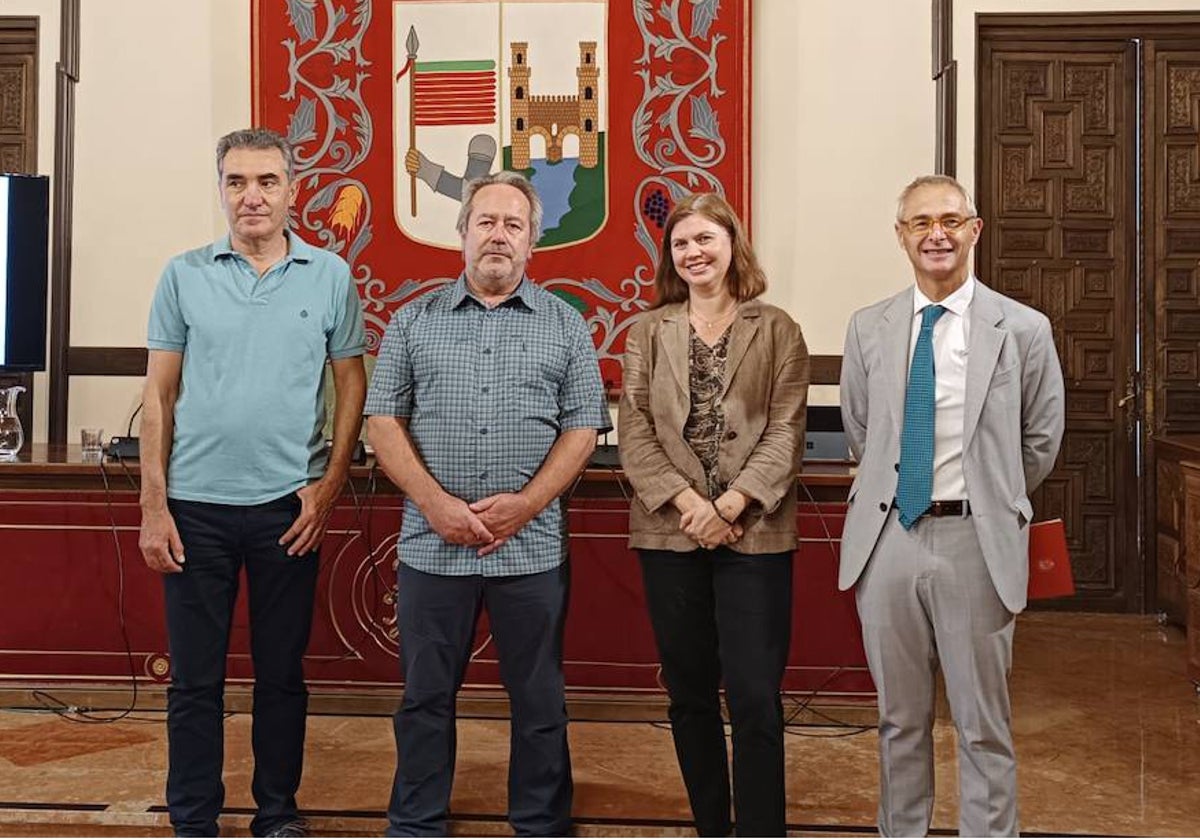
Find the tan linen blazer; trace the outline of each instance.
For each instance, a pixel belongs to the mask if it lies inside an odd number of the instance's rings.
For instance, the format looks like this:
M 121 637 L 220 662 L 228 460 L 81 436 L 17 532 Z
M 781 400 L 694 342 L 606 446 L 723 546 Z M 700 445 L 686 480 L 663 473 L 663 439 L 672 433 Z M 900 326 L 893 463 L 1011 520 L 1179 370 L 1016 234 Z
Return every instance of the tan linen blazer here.
M 732 325 L 722 401 L 727 431 L 718 451 L 718 470 L 722 482 L 752 499 L 740 520 L 745 533 L 731 548 L 745 554 L 786 552 L 796 548 L 796 477 L 803 451 L 810 361 L 800 327 L 782 309 L 756 300 L 741 304 Z M 679 513 L 670 500 L 688 486 L 707 497 L 703 466 L 682 435 L 690 411 L 689 360 L 689 324 L 685 302 L 649 311 L 629 330 L 623 364 L 623 391 L 618 414 L 619 448 L 622 467 L 635 492 L 630 515 L 630 547 L 682 551 L 696 550 L 697 544 L 679 530 Z

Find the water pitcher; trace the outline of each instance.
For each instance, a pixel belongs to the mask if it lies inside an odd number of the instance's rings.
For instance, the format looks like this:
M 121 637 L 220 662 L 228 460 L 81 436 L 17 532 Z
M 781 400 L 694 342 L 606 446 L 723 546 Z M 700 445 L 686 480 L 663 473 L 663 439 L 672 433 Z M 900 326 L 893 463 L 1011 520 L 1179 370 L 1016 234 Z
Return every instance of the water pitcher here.
M 17 385 L 6 388 L 0 388 L 0 459 L 12 460 L 24 445 L 24 432 L 17 410 L 18 396 L 26 390 L 23 386 Z

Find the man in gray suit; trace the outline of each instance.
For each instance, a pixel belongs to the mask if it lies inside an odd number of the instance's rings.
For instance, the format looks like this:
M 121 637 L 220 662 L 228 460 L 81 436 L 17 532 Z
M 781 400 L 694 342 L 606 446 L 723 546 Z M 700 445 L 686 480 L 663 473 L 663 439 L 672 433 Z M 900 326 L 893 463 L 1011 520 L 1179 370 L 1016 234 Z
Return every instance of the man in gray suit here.
M 958 736 L 961 835 L 1014 836 L 1018 833 L 1016 768 L 1007 685 L 1015 616 L 1026 606 L 1029 495 L 1053 468 L 1065 424 L 1063 380 L 1047 317 L 986 287 L 970 273 L 969 258 L 984 226 L 967 191 L 951 177 L 925 175 L 902 192 L 894 231 L 913 265 L 916 286 L 855 313 L 848 328 L 841 377 L 842 412 L 850 446 L 859 463 L 841 543 L 839 588 L 855 587 L 869 667 L 878 691 L 880 755 L 879 829 L 884 836 L 918 836 L 928 833 L 934 797 L 932 732 L 935 708 L 935 671 L 940 664 Z

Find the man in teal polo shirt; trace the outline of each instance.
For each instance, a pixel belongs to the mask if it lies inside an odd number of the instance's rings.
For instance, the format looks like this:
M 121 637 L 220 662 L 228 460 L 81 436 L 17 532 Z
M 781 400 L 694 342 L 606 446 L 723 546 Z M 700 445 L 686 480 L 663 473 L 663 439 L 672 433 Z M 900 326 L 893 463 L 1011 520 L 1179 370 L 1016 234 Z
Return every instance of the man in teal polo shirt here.
M 229 236 L 168 262 L 155 295 L 148 327 L 149 356 L 141 431 L 141 549 L 148 567 L 163 574 L 172 675 L 168 696 L 169 765 L 166 803 L 178 836 L 215 836 L 223 798 L 223 694 L 228 637 L 241 567 L 246 569 L 255 680 L 252 737 L 255 766 L 252 789 L 258 808 L 250 829 L 257 836 L 304 836 L 294 797 L 301 778 L 307 699 L 301 662 L 309 637 L 321 539 L 347 475 L 365 396 L 364 331 L 360 303 L 347 263 L 332 253 L 309 245 L 287 229 L 288 212 L 296 195 L 291 149 L 275 131 L 252 129 L 227 134 L 217 145 L 217 167 Z M 330 359 L 336 393 L 332 450 L 325 448 L 324 369 Z

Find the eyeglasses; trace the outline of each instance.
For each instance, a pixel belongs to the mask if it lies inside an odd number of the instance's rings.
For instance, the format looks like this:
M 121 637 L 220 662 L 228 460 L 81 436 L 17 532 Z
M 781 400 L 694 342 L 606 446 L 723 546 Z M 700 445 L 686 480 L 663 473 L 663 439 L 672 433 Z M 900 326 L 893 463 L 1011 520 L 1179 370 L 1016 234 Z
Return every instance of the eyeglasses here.
M 936 218 L 920 216 L 905 220 L 900 220 L 900 224 L 904 226 L 908 232 L 918 235 L 930 233 L 935 226 L 941 227 L 944 233 L 953 234 L 965 229 L 969 222 L 978 217 L 974 216 L 965 217 L 956 215 L 948 215 Z

